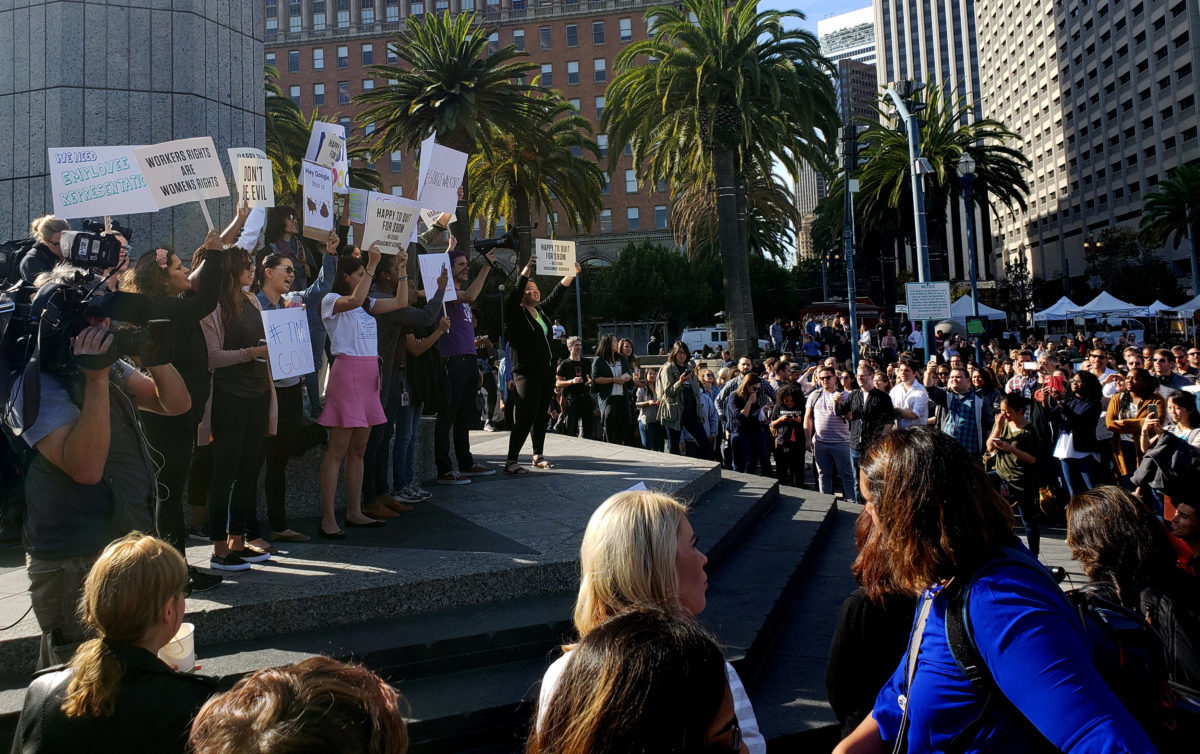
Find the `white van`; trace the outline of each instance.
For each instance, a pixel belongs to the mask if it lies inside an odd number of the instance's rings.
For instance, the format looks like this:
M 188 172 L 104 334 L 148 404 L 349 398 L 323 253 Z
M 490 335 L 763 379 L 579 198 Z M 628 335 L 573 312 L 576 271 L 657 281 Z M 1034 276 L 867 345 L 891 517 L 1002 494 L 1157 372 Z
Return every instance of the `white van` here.
M 707 344 L 713 352 L 717 353 L 728 347 L 728 338 L 725 325 L 720 324 L 706 327 L 685 328 L 679 339 L 694 353 L 702 351 Z M 765 351 L 768 347 L 768 342 L 760 338 L 757 342 L 760 351 Z

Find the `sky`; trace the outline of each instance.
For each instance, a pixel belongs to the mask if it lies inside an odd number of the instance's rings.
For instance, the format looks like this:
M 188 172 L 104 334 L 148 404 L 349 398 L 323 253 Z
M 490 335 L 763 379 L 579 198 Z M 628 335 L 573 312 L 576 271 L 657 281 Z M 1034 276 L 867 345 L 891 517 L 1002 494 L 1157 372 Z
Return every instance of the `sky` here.
M 760 8 L 783 10 L 798 10 L 805 14 L 806 18 L 800 25 L 815 34 L 817 21 L 830 15 L 834 15 L 867 7 L 872 4 L 871 0 L 765 0 L 760 4 Z

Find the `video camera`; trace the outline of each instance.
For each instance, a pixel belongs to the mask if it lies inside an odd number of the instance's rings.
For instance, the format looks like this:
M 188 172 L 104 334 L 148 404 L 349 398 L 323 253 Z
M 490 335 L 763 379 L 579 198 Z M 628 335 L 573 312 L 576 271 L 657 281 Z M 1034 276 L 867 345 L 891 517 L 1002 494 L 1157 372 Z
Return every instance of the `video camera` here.
M 106 231 L 105 224 L 97 221 L 86 220 L 82 222 L 83 231 L 62 231 L 60 245 L 64 259 L 71 264 L 95 270 L 102 270 L 116 267 L 120 262 L 122 244 L 115 234 L 123 236 L 127 242 L 132 241 L 133 234 L 132 229 L 122 226 L 114 220 L 111 224 L 111 233 Z

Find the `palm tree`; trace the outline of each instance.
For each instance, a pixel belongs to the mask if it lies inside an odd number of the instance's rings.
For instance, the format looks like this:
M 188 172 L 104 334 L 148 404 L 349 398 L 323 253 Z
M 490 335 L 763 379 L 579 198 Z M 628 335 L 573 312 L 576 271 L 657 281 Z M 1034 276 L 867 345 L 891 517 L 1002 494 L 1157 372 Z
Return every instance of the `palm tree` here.
M 523 133 L 545 121 L 544 96 L 546 89 L 522 82 L 535 66 L 512 45 L 493 51 L 489 49 L 489 34 L 496 30 L 476 25 L 473 12 L 452 16 L 448 13 L 409 17 L 405 28 L 393 36 L 388 48 L 398 59 L 395 65 L 369 65 L 370 74 L 393 81 L 391 85 L 367 91 L 355 98 L 364 107 L 358 121 L 377 123 L 373 147 L 379 151 L 415 150 L 424 139 L 436 132 L 439 143 L 474 156 L 486 142 L 485 136 L 492 129 L 505 133 Z M 463 176 L 463 197 L 459 200 L 453 232 L 461 249 L 469 248 L 471 227 L 469 178 Z
M 468 165 L 476 213 L 490 230 L 498 218 L 506 218 L 508 226 L 517 226 L 521 247 L 518 268 L 524 265 L 532 249 L 532 216 L 547 217 L 549 233 L 559 232 L 552 208 L 557 204 L 565 213 L 567 228 L 576 233 L 591 226 L 600 211 L 603 173 L 597 163 L 600 157 L 598 146 L 591 137 L 591 124 L 557 93 L 547 95 L 550 121 L 544 127 L 508 134 L 492 127 L 483 137 L 486 147 L 473 156 Z
M 628 46 L 615 60 L 616 76 L 608 88 L 602 128 L 609 133 L 614 157 L 629 143 L 642 181 L 650 185 L 666 179 L 674 196 L 686 185 L 710 180 L 715 193 L 727 320 L 731 332 L 730 344 L 736 353 L 748 354 L 756 351 L 755 327 L 746 248 L 747 226 L 739 223 L 739 206 L 746 208 L 745 181 L 757 154 L 768 154 L 794 173 L 801 160 L 812 160 L 829 149 L 823 134 L 835 135 L 837 123 L 829 64 L 820 55 L 816 36 L 800 29 L 784 29 L 785 20 L 804 18 L 799 12 L 758 11 L 756 0 L 684 0 L 678 5 L 658 6 L 648 11 L 655 23 L 651 38 Z
M 1200 236 L 1200 165 L 1183 165 L 1172 170 L 1168 178 L 1144 196 L 1140 229 L 1145 242 L 1155 245 L 1163 245 L 1174 239 L 1174 244 L 1179 244 L 1191 234 L 1191 254 L 1193 274 L 1199 266 L 1196 244 Z M 1200 281 L 1192 280 L 1194 289 Z
M 949 200 L 959 198 L 961 191 L 957 170 L 960 159 L 965 152 L 976 162 L 973 201 L 986 212 L 991 199 L 1007 206 L 1025 209 L 1029 188 L 1025 175 L 1033 164 L 1020 150 L 1006 145 L 1021 138 L 1002 123 L 992 119 L 973 119 L 973 109 L 961 98 L 952 99 L 949 93 L 939 87 L 932 87 L 920 132 L 921 156 L 928 160 L 934 171 L 923 179 L 931 259 L 943 258 L 947 247 L 945 209 Z M 860 222 L 868 226 L 899 214 L 904 218 L 903 226 L 909 237 L 913 237 L 912 200 L 908 143 L 903 123 L 891 124 L 891 113 L 877 107 L 883 122 L 863 119 L 868 126 L 862 140 L 866 145 L 859 153 L 867 160 L 859 172 L 860 189 L 856 196 L 856 211 L 861 208 Z M 934 271 L 934 280 L 943 277 Z

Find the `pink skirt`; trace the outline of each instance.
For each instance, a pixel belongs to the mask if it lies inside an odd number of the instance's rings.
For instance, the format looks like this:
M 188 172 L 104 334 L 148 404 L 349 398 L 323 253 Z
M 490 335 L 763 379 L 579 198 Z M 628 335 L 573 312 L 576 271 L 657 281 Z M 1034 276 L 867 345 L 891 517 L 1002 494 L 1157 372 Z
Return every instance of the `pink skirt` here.
M 318 421 L 322 426 L 345 428 L 368 427 L 384 423 L 386 418 L 380 399 L 381 383 L 378 357 L 339 355 L 334 360 L 330 370 L 326 387 L 325 404 Z

